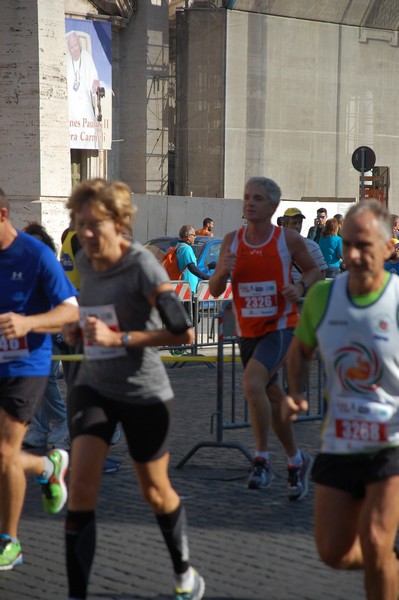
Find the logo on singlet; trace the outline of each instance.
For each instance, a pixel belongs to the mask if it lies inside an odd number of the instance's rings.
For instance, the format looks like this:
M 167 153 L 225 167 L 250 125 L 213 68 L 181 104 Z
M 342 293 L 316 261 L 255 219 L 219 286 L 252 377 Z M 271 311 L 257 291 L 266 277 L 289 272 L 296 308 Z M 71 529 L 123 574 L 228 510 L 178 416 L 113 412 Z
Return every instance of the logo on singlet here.
M 378 357 L 374 349 L 369 349 L 365 345 L 355 342 L 353 342 L 348 345 L 338 349 L 335 354 L 336 357 L 334 363 L 336 374 L 340 381 L 342 388 L 348 391 L 353 391 L 359 393 L 363 393 L 369 391 L 373 391 L 377 388 L 382 376 L 382 366 Z

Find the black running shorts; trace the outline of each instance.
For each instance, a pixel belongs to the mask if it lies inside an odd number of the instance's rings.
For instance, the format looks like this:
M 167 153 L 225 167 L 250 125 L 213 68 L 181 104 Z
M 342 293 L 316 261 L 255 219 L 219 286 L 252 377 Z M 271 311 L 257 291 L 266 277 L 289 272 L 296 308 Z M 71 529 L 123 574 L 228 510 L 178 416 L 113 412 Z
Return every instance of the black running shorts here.
M 32 418 L 36 411 L 37 407 L 43 398 L 46 389 L 48 378 L 47 376 L 24 376 L 18 377 L 0 378 L 0 407 L 12 417 L 22 422 L 29 422 Z
M 290 344 L 293 338 L 293 328 L 288 328 L 270 332 L 262 336 L 254 338 L 247 338 L 243 337 L 239 338 L 240 351 L 242 362 L 245 368 L 250 359 L 254 358 L 266 367 L 270 375 L 270 379 L 268 385 L 278 380 L 278 376 L 277 372 L 285 360 Z
M 119 421 L 125 433 L 130 455 L 137 462 L 145 463 L 160 458 L 169 451 L 169 443 L 172 401 L 164 402 L 153 398 L 149 404 L 135 405 L 105 397 L 92 388 L 82 385 L 73 388 L 70 401 L 70 422 L 69 427 L 72 440 L 79 435 L 88 434 L 101 438 L 109 445 L 116 425 Z
M 371 483 L 381 481 L 393 476 L 399 476 L 399 448 L 388 448 L 375 453 L 347 455 L 342 455 L 322 453 L 318 455 L 313 466 L 312 473 L 312 480 L 318 484 L 335 488 L 349 493 L 355 499 L 361 499 L 365 497 L 366 490 L 366 486 Z

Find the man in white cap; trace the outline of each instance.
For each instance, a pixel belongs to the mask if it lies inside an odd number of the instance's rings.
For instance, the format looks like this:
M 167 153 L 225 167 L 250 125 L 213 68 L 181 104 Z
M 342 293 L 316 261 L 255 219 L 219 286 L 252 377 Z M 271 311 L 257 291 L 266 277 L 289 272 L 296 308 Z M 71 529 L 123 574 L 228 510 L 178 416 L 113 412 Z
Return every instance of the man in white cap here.
M 303 220 L 306 218 L 301 211 L 301 210 L 295 207 L 287 208 L 282 218 L 283 220 L 282 224 L 284 228 L 296 230 L 300 235 L 302 230 Z M 325 270 L 327 269 L 327 265 L 320 249 L 319 244 L 312 240 L 303 236 L 301 236 L 304 240 L 307 246 L 309 252 L 319 268 L 323 279 L 325 278 Z M 292 275 L 293 283 L 297 283 L 301 278 L 301 272 L 294 263 L 292 271 Z

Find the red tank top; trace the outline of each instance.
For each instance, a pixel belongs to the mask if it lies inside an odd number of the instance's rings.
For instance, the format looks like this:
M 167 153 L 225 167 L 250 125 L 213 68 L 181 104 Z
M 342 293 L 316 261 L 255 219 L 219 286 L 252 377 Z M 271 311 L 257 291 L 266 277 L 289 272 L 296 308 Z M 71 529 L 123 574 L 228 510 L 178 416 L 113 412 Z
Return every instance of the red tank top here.
M 298 318 L 297 304 L 285 299 L 281 292 L 282 287 L 293 282 L 291 276 L 292 264 L 283 229 L 273 226 L 272 232 L 266 242 L 258 246 L 251 246 L 245 240 L 246 228 L 242 228 L 236 232 L 231 248 L 237 255 L 237 261 L 232 276 L 233 299 L 237 322 L 238 335 L 242 337 L 256 337 L 264 335 L 269 332 L 297 326 Z

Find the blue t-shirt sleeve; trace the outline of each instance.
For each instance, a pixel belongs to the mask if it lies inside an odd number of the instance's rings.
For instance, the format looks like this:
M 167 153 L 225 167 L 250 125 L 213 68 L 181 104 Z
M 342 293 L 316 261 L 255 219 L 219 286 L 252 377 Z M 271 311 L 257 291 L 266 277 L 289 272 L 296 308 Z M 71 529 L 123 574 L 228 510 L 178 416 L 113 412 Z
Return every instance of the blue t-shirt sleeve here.
M 79 295 L 78 293 L 66 275 L 61 265 L 50 248 L 45 247 L 41 252 L 39 264 L 39 273 L 45 295 L 49 302 L 54 307 L 60 304 L 70 297 Z

